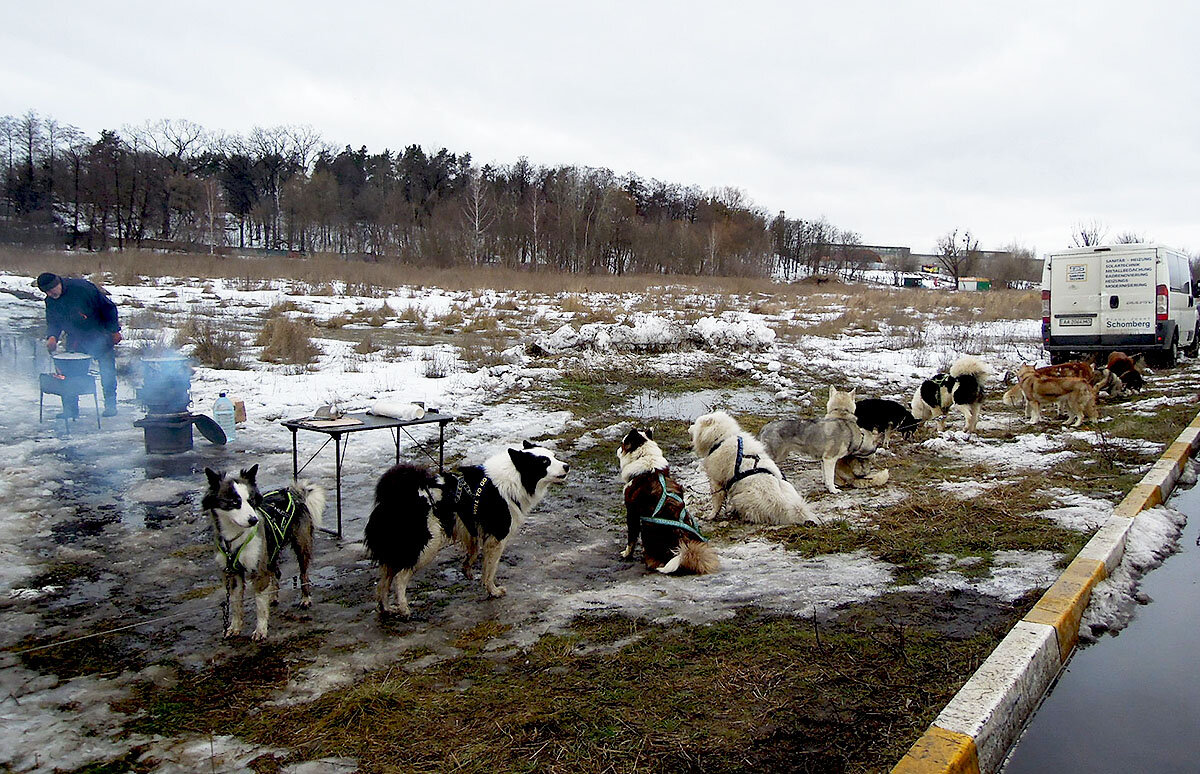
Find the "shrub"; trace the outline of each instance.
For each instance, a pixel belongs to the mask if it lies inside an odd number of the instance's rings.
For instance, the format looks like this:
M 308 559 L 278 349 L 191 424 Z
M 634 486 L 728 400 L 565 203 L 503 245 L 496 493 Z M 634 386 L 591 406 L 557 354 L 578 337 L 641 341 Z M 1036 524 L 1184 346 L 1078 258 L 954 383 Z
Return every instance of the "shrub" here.
M 372 335 L 368 335 L 353 347 L 353 351 L 360 355 L 368 355 L 376 352 L 379 348 L 374 341 Z
M 241 354 L 243 346 L 242 337 L 236 332 L 223 328 L 214 321 L 197 317 L 190 317 L 184 321 L 176 335 L 174 343 L 176 350 L 188 345 L 192 346 L 191 357 L 198 362 L 213 369 L 242 369 Z
M 428 350 L 422 355 L 423 364 L 422 373 L 427 378 L 444 378 L 454 371 L 455 358 L 451 353 L 440 350 Z
M 296 320 L 285 317 L 277 317 L 267 321 L 254 343 L 264 348 L 259 358 L 266 362 L 307 366 L 315 362 L 320 352 L 319 348 L 313 343 L 312 338 L 316 332 L 315 326 L 307 320 L 303 319 Z

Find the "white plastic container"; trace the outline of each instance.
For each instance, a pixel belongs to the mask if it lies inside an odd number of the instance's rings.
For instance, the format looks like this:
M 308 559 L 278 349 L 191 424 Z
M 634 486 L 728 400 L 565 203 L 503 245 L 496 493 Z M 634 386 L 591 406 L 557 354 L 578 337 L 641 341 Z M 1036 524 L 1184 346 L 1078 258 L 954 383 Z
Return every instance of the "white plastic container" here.
M 214 405 L 214 418 L 225 434 L 227 443 L 232 442 L 236 437 L 236 413 L 234 403 L 227 397 L 225 392 L 221 392 Z

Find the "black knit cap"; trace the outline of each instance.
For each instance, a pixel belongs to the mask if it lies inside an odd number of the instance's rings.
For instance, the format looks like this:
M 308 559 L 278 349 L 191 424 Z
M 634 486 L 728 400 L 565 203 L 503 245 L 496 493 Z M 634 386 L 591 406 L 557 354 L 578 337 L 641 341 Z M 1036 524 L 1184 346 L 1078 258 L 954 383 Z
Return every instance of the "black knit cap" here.
M 49 272 L 44 272 L 37 277 L 36 282 L 37 287 L 44 292 L 48 291 L 61 282 L 61 280 L 56 274 Z

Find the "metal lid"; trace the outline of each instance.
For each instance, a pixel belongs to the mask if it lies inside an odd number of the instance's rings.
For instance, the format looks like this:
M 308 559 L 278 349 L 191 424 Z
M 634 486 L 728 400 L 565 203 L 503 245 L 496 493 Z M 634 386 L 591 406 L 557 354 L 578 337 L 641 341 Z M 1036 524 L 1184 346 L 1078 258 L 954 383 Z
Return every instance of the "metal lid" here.
M 198 414 L 193 414 L 193 421 L 196 427 L 207 440 L 216 445 L 224 445 L 228 441 L 225 432 L 214 419 L 206 415 Z

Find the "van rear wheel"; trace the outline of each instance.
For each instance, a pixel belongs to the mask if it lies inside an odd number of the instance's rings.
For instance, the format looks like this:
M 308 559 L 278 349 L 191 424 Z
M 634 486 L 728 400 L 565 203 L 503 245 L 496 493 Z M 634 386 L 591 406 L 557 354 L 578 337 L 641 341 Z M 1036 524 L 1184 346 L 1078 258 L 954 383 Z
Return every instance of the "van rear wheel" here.
M 1189 357 L 1194 358 L 1200 355 L 1200 322 L 1198 322 L 1195 334 L 1194 334 L 1192 342 L 1188 347 L 1183 348 L 1183 352 Z
M 1172 368 L 1177 365 L 1179 357 L 1179 353 L 1178 334 L 1176 333 L 1172 338 L 1170 347 L 1163 352 L 1162 357 L 1164 367 Z

